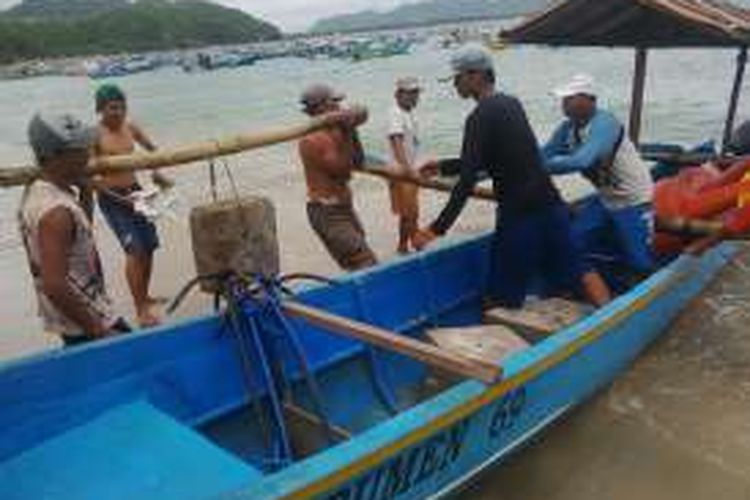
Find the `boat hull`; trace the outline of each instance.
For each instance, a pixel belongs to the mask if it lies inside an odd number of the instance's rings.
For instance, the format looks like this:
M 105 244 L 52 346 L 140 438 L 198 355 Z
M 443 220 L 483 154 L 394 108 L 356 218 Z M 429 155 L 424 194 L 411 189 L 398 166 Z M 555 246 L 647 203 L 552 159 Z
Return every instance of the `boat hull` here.
M 46 482 L 33 476 L 49 470 L 47 463 L 70 463 L 79 444 L 87 441 L 86 426 L 97 429 L 107 451 L 106 422 L 126 418 L 135 401 L 142 419 L 192 441 L 195 449 L 203 449 L 219 463 L 233 463 L 236 474 L 222 482 L 216 477 L 200 491 L 231 498 L 422 498 L 447 494 L 495 462 L 501 461 L 568 411 L 611 382 L 667 327 L 669 323 L 711 280 L 737 250 L 733 244 L 722 244 L 700 257 L 683 256 L 591 316 L 502 362 L 503 378 L 492 386 L 473 380 L 462 381 L 430 397 L 419 399 L 394 416 L 366 417 L 379 402 L 370 371 L 356 375 L 352 363 L 366 358 L 367 350 L 360 342 L 333 336 L 309 325 L 297 324 L 312 369 L 318 376 L 331 421 L 352 431 L 353 437 L 274 472 L 255 470 L 246 454 L 224 438 L 218 421 L 263 395 L 248 394 L 234 341 L 218 317 L 209 317 L 144 333 L 12 362 L 0 368 L 0 498 L 54 498 L 52 473 L 44 472 Z M 299 293 L 300 300 L 327 310 L 416 337 L 428 326 L 470 325 L 479 322 L 491 237 L 487 235 L 443 245 L 432 251 L 341 278 L 333 285 L 316 286 Z M 387 367 L 379 384 L 395 386 L 427 376 L 423 365 L 378 350 L 375 363 Z M 185 462 L 157 443 L 149 444 L 168 460 L 155 466 L 165 479 L 156 490 L 137 489 L 131 481 L 143 481 L 142 472 L 125 482 L 142 497 L 184 498 L 183 489 L 171 487 L 170 460 Z M 87 476 L 87 491 L 106 491 L 109 498 L 119 497 L 107 472 Z M 109 451 L 81 457 L 82 463 L 107 464 Z M 149 449 L 121 449 L 122 456 L 151 456 Z M 77 498 L 70 489 L 58 489 L 58 498 Z M 241 438 L 249 433 L 246 426 L 237 433 Z
M 492 464 L 501 461 L 568 411 L 608 384 L 630 365 L 639 354 L 664 331 L 673 318 L 710 282 L 736 251 L 734 246 L 725 243 L 701 257 L 683 256 L 628 293 L 585 320 L 504 362 L 504 379 L 492 387 L 472 380 L 465 382 L 349 442 L 271 477 L 251 488 L 230 495 L 235 498 L 321 498 L 338 499 L 421 498 L 446 495 Z

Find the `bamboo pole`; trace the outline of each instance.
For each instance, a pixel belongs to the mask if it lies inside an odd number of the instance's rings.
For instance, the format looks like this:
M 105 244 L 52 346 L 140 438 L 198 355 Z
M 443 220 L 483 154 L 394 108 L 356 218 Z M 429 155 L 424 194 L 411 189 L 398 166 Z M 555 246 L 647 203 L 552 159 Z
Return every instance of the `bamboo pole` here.
M 87 173 L 90 175 L 151 170 L 182 165 L 198 161 L 239 153 L 296 139 L 336 123 L 337 119 L 330 116 L 321 116 L 296 125 L 271 129 L 261 132 L 238 135 L 173 149 L 165 149 L 154 152 L 129 155 L 102 157 L 92 160 Z M 0 187 L 12 187 L 25 185 L 33 181 L 40 173 L 39 167 L 0 168 Z

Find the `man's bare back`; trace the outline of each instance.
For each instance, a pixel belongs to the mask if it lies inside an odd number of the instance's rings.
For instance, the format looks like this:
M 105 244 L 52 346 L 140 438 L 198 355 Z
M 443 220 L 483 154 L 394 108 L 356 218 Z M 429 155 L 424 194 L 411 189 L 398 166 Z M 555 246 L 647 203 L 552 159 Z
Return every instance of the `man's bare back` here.
M 308 196 L 311 201 L 320 201 L 344 203 L 350 203 L 352 197 L 349 185 L 352 171 L 355 166 L 355 145 L 350 133 L 345 132 L 341 127 L 333 127 L 312 134 L 302 139 L 299 144 L 299 150 L 304 168 L 308 190 Z

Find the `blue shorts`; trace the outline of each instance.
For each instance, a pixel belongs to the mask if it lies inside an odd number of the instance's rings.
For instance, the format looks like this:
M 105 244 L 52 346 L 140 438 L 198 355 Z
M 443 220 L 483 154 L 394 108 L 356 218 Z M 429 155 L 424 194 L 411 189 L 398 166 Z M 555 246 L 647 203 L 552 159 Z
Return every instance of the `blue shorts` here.
M 533 282 L 541 284 L 543 294 L 556 294 L 570 292 L 581 295 L 582 287 L 581 279 L 584 269 L 571 237 L 570 217 L 566 206 L 561 203 L 538 212 L 519 216 L 505 216 L 498 214 L 498 223 L 493 244 L 492 259 L 490 266 L 490 282 L 488 287 L 490 298 L 504 307 L 515 308 L 522 307 Z
M 573 236 L 581 254 L 590 257 L 585 264 L 592 270 L 597 259 L 610 258 L 633 271 L 644 273 L 653 271 L 655 264 L 652 249 L 653 214 L 650 204 L 644 204 L 617 210 L 608 210 L 597 196 L 586 201 L 573 221 Z
M 143 215 L 134 211 L 132 207 L 105 193 L 99 192 L 98 197 L 98 204 L 108 224 L 115 234 L 121 246 L 126 253 L 143 253 L 152 254 L 159 246 L 159 241 L 155 225 Z M 139 189 L 139 186 L 135 185 L 127 189 L 110 189 L 119 196 L 126 197 L 133 192 Z

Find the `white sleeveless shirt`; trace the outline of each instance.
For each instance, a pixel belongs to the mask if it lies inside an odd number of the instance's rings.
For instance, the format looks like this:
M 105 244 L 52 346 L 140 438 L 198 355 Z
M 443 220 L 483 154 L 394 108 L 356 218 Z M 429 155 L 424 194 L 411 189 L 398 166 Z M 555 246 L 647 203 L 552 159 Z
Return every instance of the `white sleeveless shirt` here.
M 67 209 L 73 217 L 75 235 L 68 257 L 68 271 L 65 278 L 71 290 L 105 326 L 110 326 L 116 322 L 111 301 L 106 292 L 101 263 L 96 247 L 91 224 L 85 213 L 72 192 L 68 192 L 45 180 L 37 180 L 25 189 L 18 215 L 21 234 L 26 251 L 38 300 L 38 310 L 46 331 L 67 336 L 77 336 L 84 335 L 83 328 L 62 313 L 45 294 L 40 272 L 39 225 L 42 219 L 50 210 L 60 207 Z

